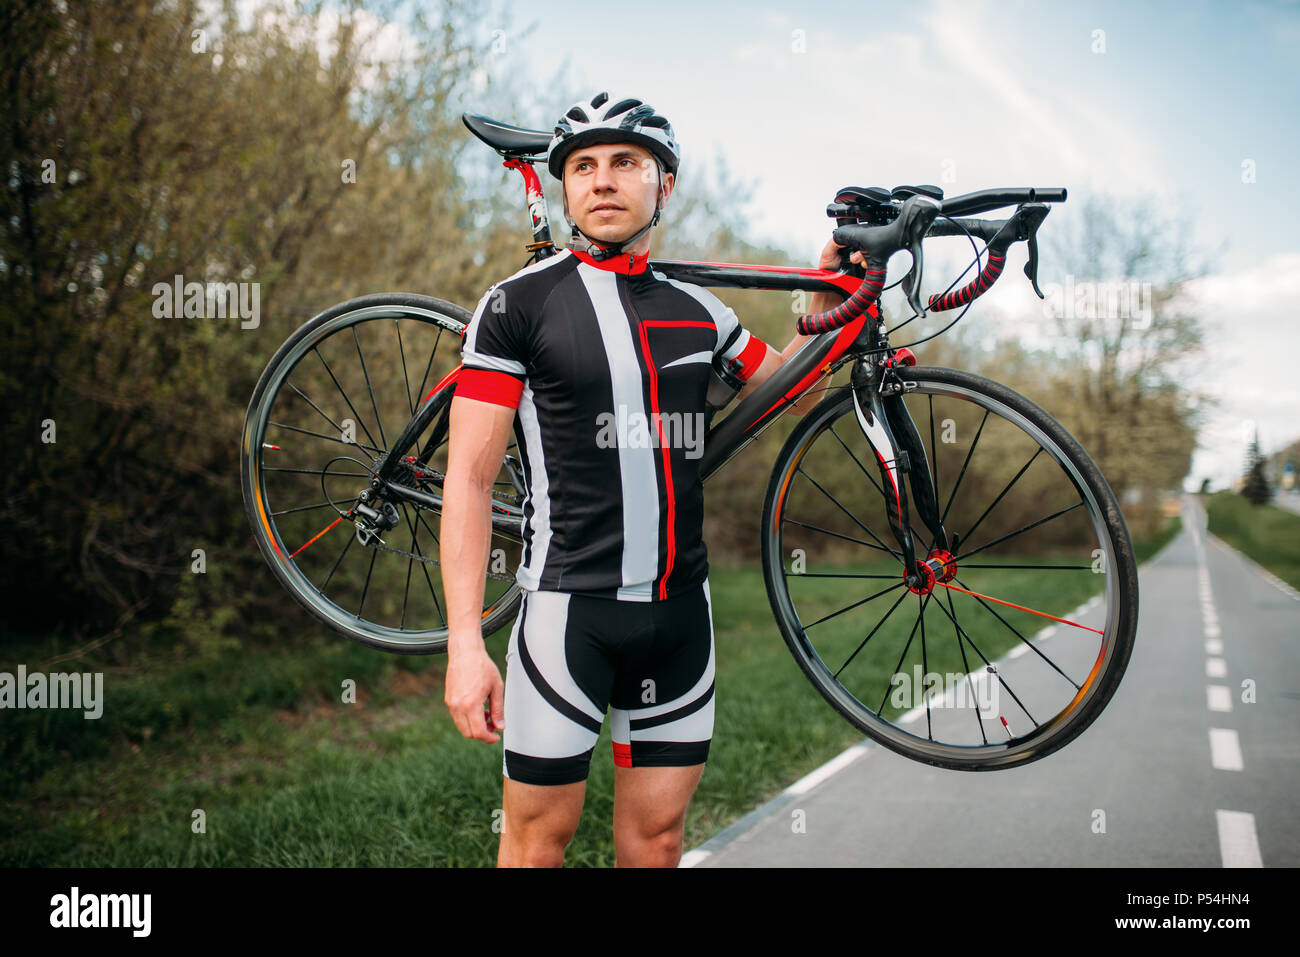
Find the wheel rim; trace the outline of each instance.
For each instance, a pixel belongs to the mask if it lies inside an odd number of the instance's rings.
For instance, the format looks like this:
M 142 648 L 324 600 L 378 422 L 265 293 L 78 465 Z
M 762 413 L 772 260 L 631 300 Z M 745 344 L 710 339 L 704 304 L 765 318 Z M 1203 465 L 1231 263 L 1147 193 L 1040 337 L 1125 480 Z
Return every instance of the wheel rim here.
M 295 598 L 321 620 L 350 637 L 398 651 L 439 651 L 447 643 L 446 606 L 437 547 L 440 510 L 396 502 L 397 527 L 381 533 L 384 545 L 408 553 L 406 557 L 363 542 L 345 512 L 356 504 L 357 493 L 367 487 L 370 470 L 434 386 L 459 363 L 460 320 L 434 309 L 406 304 L 374 304 L 347 310 L 315 327 L 280 357 L 269 375 L 245 429 L 244 456 L 252 522 L 264 554 Z M 518 542 L 494 533 L 488 573 L 511 579 L 489 578 L 485 592 L 484 622 L 495 620 L 519 595 L 512 573 L 520 557 Z M 429 467 L 417 486 L 440 497 L 447 447 L 445 439 L 420 465 Z M 410 452 L 418 452 L 429 434 L 428 428 Z M 513 493 L 503 472 L 498 487 Z M 439 417 L 449 415 L 449 398 Z
M 961 533 L 955 580 L 921 597 L 902 584 L 901 561 L 884 550 L 874 552 L 882 561 L 842 563 L 827 557 L 820 572 L 808 559 L 811 542 L 837 541 L 841 550 L 899 549 L 884 519 L 883 500 L 867 478 L 881 479 L 853 418 L 851 393 L 817 408 L 796 453 L 774 481 L 775 499 L 765 533 L 766 573 L 782 632 L 814 685 L 849 720 L 883 744 L 919 760 L 952 768 L 983 769 L 1025 763 L 1061 746 L 1090 723 L 1111 694 L 1127 659 L 1133 624 L 1122 606 L 1120 562 L 1129 547 L 1107 524 L 1096 493 L 1064 447 L 1022 411 L 970 386 L 914 373 L 917 390 L 906 399 L 938 481 L 940 510 L 948 509 L 948 531 Z M 1094 539 L 1089 549 L 1065 540 L 1080 537 L 1077 514 L 1067 523 L 1071 510 L 1017 535 L 1009 517 L 1022 509 L 1008 507 L 1017 485 L 987 512 L 972 510 L 972 475 L 993 418 L 1004 433 L 994 444 L 1010 459 L 1008 436 L 1022 435 L 1021 444 L 1056 466 L 1060 479 L 1050 485 L 1068 488 Z M 815 488 L 817 455 L 831 449 L 847 463 L 856 441 L 864 454 L 838 472 L 872 497 L 833 504 L 834 488 Z M 1023 686 L 1042 680 L 1027 663 L 1049 670 L 1041 659 L 1061 658 L 1066 665 L 1060 688 L 1032 685 L 1031 703 L 1020 697 Z M 958 455 L 934 439 L 945 425 L 973 444 L 969 466 L 961 472 Z M 819 519 L 835 512 L 840 525 L 801 521 L 796 510 L 814 498 L 822 503 Z M 853 584 L 841 590 L 843 611 L 814 594 L 837 581 Z M 991 470 L 973 485 L 975 494 L 1001 488 Z M 1086 612 L 1077 615 L 1071 595 L 1098 594 Z M 1068 620 L 1068 625 L 997 603 L 997 599 Z M 838 616 L 853 645 L 827 627 Z M 924 530 L 916 543 L 918 557 L 925 557 L 929 536 Z M 1040 463 L 1040 472 L 1026 488 L 1045 495 Z M 950 647 L 936 657 L 932 643 L 938 637 Z M 799 547 L 805 548 L 802 572 L 793 564 Z M 954 417 L 941 413 L 940 406 L 966 411 Z M 1058 538 L 1056 557 L 1048 558 L 1052 537 Z M 944 693 L 931 699 L 926 692 L 937 684 Z M 978 650 L 999 670 L 989 673 Z M 1044 596 L 1043 580 L 1058 582 Z M 845 544 L 826 532 L 857 540 Z M 844 514 L 856 511 L 859 528 Z M 923 528 L 913 508 L 912 527 Z M 867 521 L 868 501 L 878 506 Z

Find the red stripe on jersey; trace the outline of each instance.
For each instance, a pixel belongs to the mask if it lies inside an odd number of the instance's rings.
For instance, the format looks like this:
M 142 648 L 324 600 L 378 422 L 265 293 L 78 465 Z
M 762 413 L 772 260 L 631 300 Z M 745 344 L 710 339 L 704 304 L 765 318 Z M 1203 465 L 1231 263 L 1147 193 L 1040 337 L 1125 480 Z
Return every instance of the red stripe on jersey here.
M 523 382 L 513 376 L 503 372 L 473 368 L 464 368 L 459 376 L 455 396 L 496 404 L 517 409 L 523 389 Z
M 741 367 L 738 374 L 741 379 L 748 380 L 761 364 L 767 353 L 767 347 L 766 343 L 751 333 L 748 343 L 735 360 Z

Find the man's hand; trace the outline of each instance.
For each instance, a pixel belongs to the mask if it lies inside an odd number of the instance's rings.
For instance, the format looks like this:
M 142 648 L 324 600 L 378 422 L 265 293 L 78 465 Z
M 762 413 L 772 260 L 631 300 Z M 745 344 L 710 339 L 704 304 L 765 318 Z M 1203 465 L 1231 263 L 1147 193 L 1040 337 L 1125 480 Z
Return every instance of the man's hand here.
M 835 271 L 840 271 L 840 256 L 839 251 L 845 247 L 835 242 L 832 237 L 828 242 L 820 256 L 818 268 Z M 855 251 L 850 255 L 850 261 L 858 265 L 864 265 L 861 252 Z
M 492 743 L 499 741 L 500 737 L 495 731 L 504 730 L 504 685 L 496 664 L 482 647 L 476 648 L 461 648 L 458 654 L 450 656 L 446 675 L 444 701 L 458 730 L 466 737 Z M 485 702 L 489 704 L 490 712 L 485 710 Z

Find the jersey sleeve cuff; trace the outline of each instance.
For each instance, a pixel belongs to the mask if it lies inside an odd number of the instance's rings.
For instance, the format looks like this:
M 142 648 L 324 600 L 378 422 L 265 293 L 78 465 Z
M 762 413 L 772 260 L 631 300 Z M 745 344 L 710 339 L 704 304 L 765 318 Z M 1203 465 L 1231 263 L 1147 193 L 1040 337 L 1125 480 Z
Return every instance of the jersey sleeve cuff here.
M 463 368 L 458 378 L 455 395 L 462 398 L 472 399 L 517 409 L 524 385 L 522 381 L 509 373 L 476 368 Z
M 751 333 L 746 344 L 734 361 L 740 366 L 736 374 L 743 380 L 748 380 L 761 364 L 767 353 L 767 343 Z

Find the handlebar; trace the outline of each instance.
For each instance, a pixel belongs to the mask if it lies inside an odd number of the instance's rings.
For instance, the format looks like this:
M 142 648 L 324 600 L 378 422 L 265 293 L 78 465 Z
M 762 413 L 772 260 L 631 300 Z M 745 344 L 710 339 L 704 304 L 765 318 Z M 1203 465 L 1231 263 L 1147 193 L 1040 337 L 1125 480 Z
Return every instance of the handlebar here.
M 862 284 L 848 301 L 825 313 L 801 316 L 795 325 L 799 334 L 814 335 L 851 323 L 877 302 L 884 285 L 887 262 L 894 252 L 908 248 L 914 263 L 902 282 L 904 293 L 916 316 L 926 315 L 919 298 L 923 266 L 922 241 L 928 236 L 977 236 L 987 243 L 990 259 L 976 279 L 957 292 L 931 297 L 928 304 L 932 311 L 942 311 L 964 305 L 988 290 L 1002 272 L 1007 249 L 1016 241 L 1027 241 L 1029 249 L 1025 272 L 1039 298 L 1044 298 L 1037 284 L 1038 249 L 1035 233 L 1050 209 L 1045 203 L 1066 201 L 1066 188 L 989 189 L 942 200 L 936 187 L 899 187 L 891 192 L 852 188 L 842 191 L 827 211 L 842 224 L 832 233 L 836 243 L 864 253 L 868 262 Z M 956 214 L 984 212 L 1015 203 L 1021 204 L 1012 216 L 1004 220 L 954 219 Z M 873 225 L 851 222 L 845 214 L 861 211 L 849 204 L 860 198 L 873 205 L 867 217 Z M 900 204 L 884 198 L 907 196 Z M 894 215 L 892 222 L 880 222 Z

